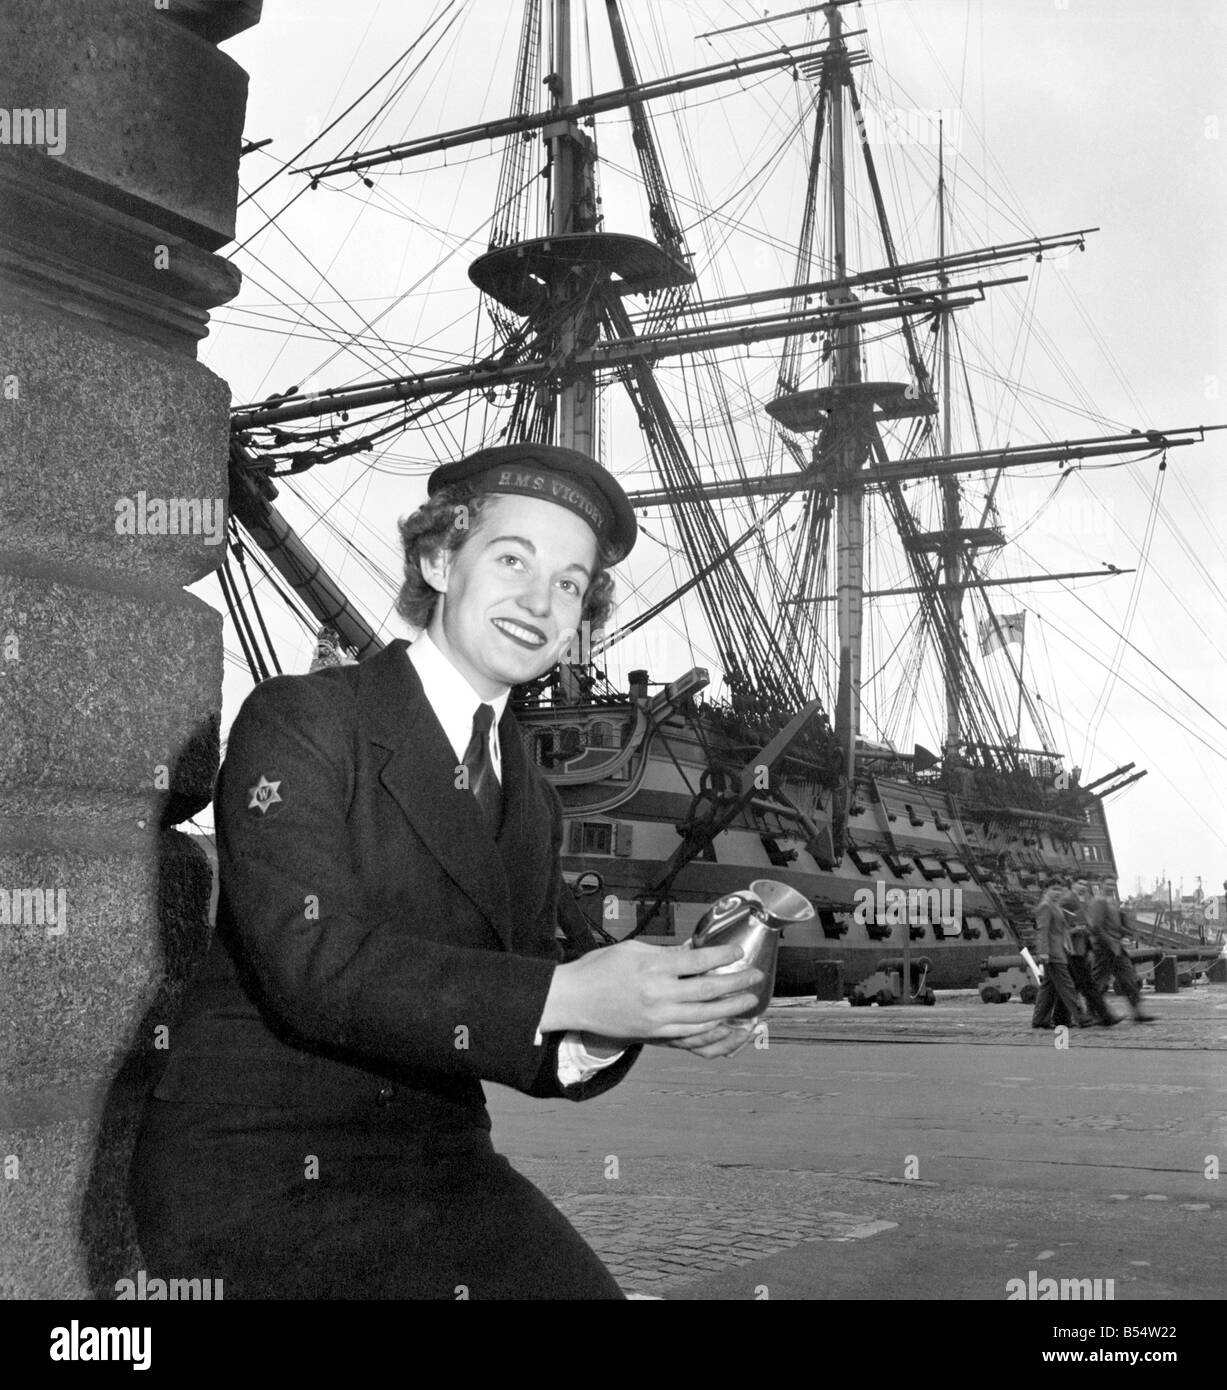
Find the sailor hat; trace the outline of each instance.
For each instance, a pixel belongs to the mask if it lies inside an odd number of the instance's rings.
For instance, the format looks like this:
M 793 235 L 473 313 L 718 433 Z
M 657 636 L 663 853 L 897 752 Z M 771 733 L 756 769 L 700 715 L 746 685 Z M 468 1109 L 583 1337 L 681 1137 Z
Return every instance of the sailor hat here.
M 428 479 L 428 494 L 432 496 L 446 486 L 464 482 L 474 482 L 484 493 L 525 495 L 546 500 L 574 512 L 587 522 L 600 541 L 609 545 L 619 561 L 631 551 L 637 536 L 637 524 L 632 506 L 618 482 L 600 463 L 579 451 L 548 444 L 525 442 L 483 449 L 460 460 L 437 468 Z

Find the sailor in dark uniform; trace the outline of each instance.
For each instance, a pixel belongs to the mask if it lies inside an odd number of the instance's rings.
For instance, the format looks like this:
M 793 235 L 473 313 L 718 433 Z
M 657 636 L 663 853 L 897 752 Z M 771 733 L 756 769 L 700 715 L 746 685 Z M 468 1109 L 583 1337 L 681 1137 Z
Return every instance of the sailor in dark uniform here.
M 1112 1027 L 1121 1021 L 1107 1003 L 1102 982 L 1096 977 L 1092 955 L 1092 936 L 1087 919 L 1087 908 L 1091 900 L 1090 888 L 1085 880 L 1078 880 L 1062 900 L 1061 904 L 1066 913 L 1070 943 L 1068 962 L 1071 977 L 1093 1020 L 1103 1026 Z
M 1067 890 L 1057 881 L 1047 888 L 1037 907 L 1035 953 L 1036 960 L 1044 967 L 1044 977 L 1035 1001 L 1032 1022 L 1032 1028 L 1051 1029 L 1059 1023 L 1077 1027 L 1089 1026 L 1092 1021 L 1079 1007 L 1076 990 L 1069 970 L 1068 957 L 1070 946 L 1069 922 L 1062 905 Z
M 1126 930 L 1122 912 L 1116 903 L 1099 886 L 1086 905 L 1086 918 L 1093 948 L 1092 967 L 1098 988 L 1104 992 L 1113 980 L 1128 1002 L 1135 1022 L 1144 1023 L 1154 1021 L 1153 1016 L 1146 1013 L 1141 1004 L 1141 985 L 1131 958 L 1124 944 Z
M 266 681 L 250 694 L 233 727 L 215 798 L 221 888 L 216 939 L 171 1037 L 170 1064 L 146 1109 L 130 1183 L 146 1270 L 162 1276 L 222 1279 L 226 1298 L 621 1298 L 620 1290 L 595 1254 L 547 1199 L 494 1152 L 481 1082 L 497 1081 L 533 1096 L 588 1100 L 620 1082 L 645 1040 L 677 1045 L 705 1058 L 731 1054 L 745 1039 L 724 1021 L 752 1009 L 760 972 L 706 973 L 739 959 L 737 948 L 661 948 L 629 941 L 559 963 L 561 803 L 526 755 L 508 700 L 510 689 L 551 669 L 586 617 L 599 627 L 610 604 L 609 567 L 634 544 L 635 516 L 613 477 L 586 456 L 545 445 L 493 448 L 434 472 L 426 505 L 401 524 L 407 570 L 399 610 L 422 634 L 361 663 Z

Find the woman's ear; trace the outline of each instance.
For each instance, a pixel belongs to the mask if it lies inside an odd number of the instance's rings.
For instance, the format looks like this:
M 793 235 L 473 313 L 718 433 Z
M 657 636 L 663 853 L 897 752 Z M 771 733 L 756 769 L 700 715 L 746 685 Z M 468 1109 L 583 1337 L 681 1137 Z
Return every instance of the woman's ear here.
M 419 556 L 419 567 L 425 582 L 439 593 L 446 593 L 452 557 L 452 552 L 445 547 L 440 547 L 430 554 L 424 553 Z

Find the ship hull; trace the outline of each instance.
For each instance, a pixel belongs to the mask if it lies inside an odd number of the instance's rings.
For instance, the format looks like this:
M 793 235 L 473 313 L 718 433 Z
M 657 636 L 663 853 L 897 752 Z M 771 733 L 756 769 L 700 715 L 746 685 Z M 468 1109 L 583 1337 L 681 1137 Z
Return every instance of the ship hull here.
M 519 715 L 527 750 L 560 792 L 566 825 L 561 862 L 566 879 L 578 888 L 585 916 L 616 940 L 632 936 L 663 945 L 686 941 L 711 902 L 760 878 L 775 878 L 802 893 L 816 908 L 812 921 L 787 927 L 780 949 L 779 993 L 847 992 L 903 952 L 905 936 L 914 955 L 929 961 L 928 986 L 943 989 L 978 987 L 985 961 L 1017 954 L 1029 931 L 1040 882 L 1050 874 L 1090 877 L 1115 890 L 1115 868 L 1103 819 L 1068 817 L 967 803 L 940 781 L 908 776 L 903 760 L 869 749 L 859 767 L 839 853 L 833 791 L 796 759 L 756 776 L 753 732 L 668 691 L 652 700 L 522 710 Z M 697 832 L 725 794 L 749 783 L 752 793 L 704 840 Z M 684 839 L 694 851 L 685 863 L 675 861 Z

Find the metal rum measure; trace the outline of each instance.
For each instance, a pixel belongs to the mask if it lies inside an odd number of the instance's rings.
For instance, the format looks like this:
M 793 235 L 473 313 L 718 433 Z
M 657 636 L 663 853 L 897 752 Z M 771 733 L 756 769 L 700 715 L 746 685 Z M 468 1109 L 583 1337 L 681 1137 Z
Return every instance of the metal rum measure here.
M 763 982 L 755 989 L 756 1005 L 751 1012 L 731 1021 L 752 1022 L 768 1008 L 774 989 L 778 949 L 783 928 L 789 923 L 806 920 L 814 917 L 814 909 L 807 899 L 788 885 L 767 878 L 751 882 L 749 889 L 727 895 L 717 900 L 699 922 L 689 943 L 693 948 L 734 944 L 742 948 L 742 959 L 715 969 L 710 973 L 727 973 L 755 967 L 763 972 Z

